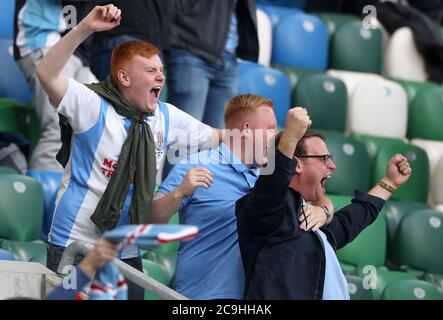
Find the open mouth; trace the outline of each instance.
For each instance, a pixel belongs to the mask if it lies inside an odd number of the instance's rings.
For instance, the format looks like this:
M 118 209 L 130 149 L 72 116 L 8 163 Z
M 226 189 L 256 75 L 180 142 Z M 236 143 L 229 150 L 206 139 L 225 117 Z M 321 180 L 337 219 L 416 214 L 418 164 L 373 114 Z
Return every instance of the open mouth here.
M 326 190 L 325 185 L 327 180 L 331 178 L 331 174 L 329 174 L 321 180 L 321 185 L 324 190 Z
M 162 87 L 163 86 L 157 86 L 153 88 L 150 91 L 151 96 L 152 96 L 157 99 L 159 98 Z

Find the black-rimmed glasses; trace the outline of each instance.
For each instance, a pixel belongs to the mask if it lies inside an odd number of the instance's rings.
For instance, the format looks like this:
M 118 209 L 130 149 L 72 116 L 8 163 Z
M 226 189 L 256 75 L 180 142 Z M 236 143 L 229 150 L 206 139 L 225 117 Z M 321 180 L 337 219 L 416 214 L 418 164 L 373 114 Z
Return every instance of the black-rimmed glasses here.
M 307 155 L 297 156 L 295 157 L 302 158 L 317 158 L 321 160 L 326 166 L 328 162 L 330 159 L 332 162 L 333 158 L 333 155 L 331 154 L 325 154 L 323 155 Z

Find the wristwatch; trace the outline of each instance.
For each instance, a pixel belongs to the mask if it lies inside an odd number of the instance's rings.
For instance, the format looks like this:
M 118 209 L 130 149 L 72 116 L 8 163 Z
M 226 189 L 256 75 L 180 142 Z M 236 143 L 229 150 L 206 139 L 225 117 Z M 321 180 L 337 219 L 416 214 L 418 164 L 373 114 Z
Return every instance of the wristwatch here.
M 323 210 L 327 218 L 326 222 L 327 221 L 330 219 L 331 215 L 329 212 L 329 210 L 327 206 L 326 205 L 322 205 L 321 207 Z

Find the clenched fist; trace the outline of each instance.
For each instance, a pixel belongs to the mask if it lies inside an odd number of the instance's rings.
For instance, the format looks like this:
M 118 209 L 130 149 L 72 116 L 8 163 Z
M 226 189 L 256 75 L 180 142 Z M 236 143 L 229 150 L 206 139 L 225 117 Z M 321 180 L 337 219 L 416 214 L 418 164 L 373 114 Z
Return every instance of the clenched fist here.
M 412 173 L 412 169 L 411 169 L 409 164 L 407 158 L 399 154 L 395 154 L 388 163 L 386 173 L 384 180 L 390 183 L 397 188 L 404 184 L 408 180 Z
M 286 117 L 286 126 L 285 130 L 293 139 L 300 140 L 303 136 L 308 128 L 310 127 L 312 123 L 306 109 L 300 107 L 296 107 L 289 110 Z
M 111 4 L 104 6 L 97 6 L 93 8 L 90 12 L 79 24 L 78 29 L 83 31 L 94 32 L 104 31 L 112 29 L 120 24 L 121 18 L 121 10 L 115 6 Z

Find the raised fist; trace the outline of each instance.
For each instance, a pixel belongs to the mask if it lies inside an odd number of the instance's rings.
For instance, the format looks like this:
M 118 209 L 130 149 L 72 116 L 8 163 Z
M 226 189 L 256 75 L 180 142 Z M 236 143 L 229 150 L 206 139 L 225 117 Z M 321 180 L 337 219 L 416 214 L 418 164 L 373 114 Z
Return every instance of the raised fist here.
M 412 173 L 412 169 L 411 169 L 409 164 L 407 158 L 400 154 L 395 154 L 389 161 L 387 167 L 386 174 L 384 178 L 387 182 L 392 184 L 393 186 L 397 188 L 404 184 L 408 180 Z
M 95 6 L 90 12 L 79 24 L 78 28 L 83 31 L 95 32 L 104 31 L 112 29 L 120 24 L 121 18 L 121 10 L 115 6 L 111 4 L 104 6 Z
M 306 109 L 300 107 L 296 107 L 289 110 L 286 117 L 286 125 L 285 132 L 292 138 L 298 140 L 302 138 L 306 131 L 311 125 L 312 123 Z

